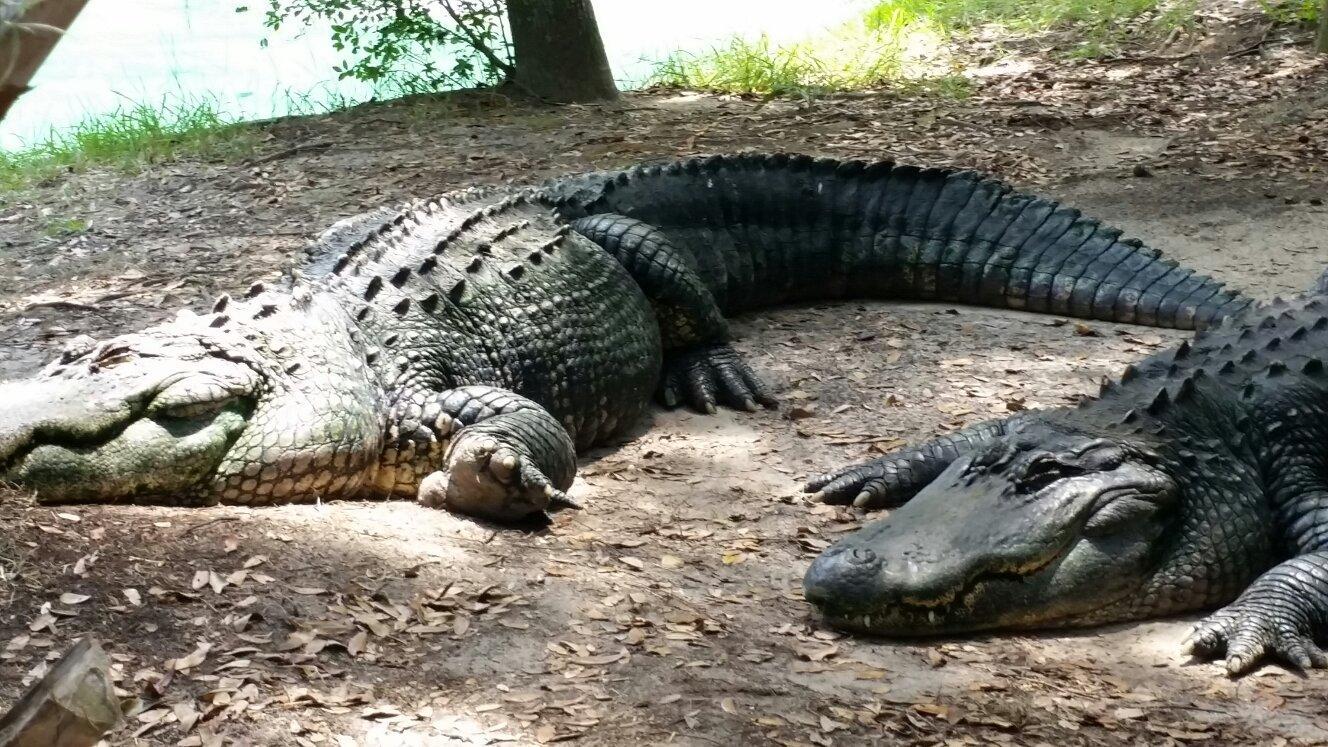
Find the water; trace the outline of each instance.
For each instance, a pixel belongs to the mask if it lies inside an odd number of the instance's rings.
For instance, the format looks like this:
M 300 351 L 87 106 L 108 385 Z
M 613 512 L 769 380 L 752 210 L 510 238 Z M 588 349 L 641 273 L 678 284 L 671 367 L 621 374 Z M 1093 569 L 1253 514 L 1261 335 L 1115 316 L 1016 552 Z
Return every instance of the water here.
M 233 9 L 244 0 L 99 0 L 89 3 L 34 79 L 33 90 L 23 96 L 0 125 L 0 148 L 14 149 L 84 119 L 130 104 L 212 100 L 226 113 L 249 119 L 289 114 L 293 104 L 366 99 L 373 93 L 365 84 L 337 80 L 333 68 L 342 58 L 330 45 L 326 28 L 272 32 L 261 25 L 261 11 L 238 14 Z M 810 12 L 806 0 L 672 0 L 668 3 L 639 0 L 595 0 L 595 9 L 615 76 L 625 88 L 643 81 L 650 70 L 650 62 L 676 50 L 699 51 L 737 34 L 753 36 L 762 32 L 779 41 L 800 38 L 851 17 L 865 8 L 864 0 L 820 0 Z M 267 6 L 266 0 L 247 0 L 247 4 L 260 9 Z M 270 41 L 266 49 L 258 44 L 265 36 Z

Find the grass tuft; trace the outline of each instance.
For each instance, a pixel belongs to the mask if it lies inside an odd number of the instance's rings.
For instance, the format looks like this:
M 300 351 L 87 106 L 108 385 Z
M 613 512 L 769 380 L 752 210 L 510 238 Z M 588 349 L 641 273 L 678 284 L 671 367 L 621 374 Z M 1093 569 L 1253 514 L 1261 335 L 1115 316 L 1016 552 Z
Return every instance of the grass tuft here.
M 988 27 L 1019 33 L 1072 30 L 1078 43 L 1069 54 L 1083 58 L 1111 54 L 1126 36 L 1137 31 L 1164 33 L 1194 23 L 1195 0 L 880 0 L 858 20 L 802 42 L 778 45 L 763 36 L 754 40 L 738 37 L 700 54 L 676 53 L 657 62 L 649 83 L 670 87 L 726 92 L 777 95 L 805 95 L 888 86 L 962 96 L 969 90 L 964 78 L 956 74 L 951 52 L 953 38 Z
M 661 86 L 742 94 L 793 95 L 817 95 L 836 91 L 859 90 L 944 76 L 948 71 L 937 66 L 943 42 L 933 25 L 901 8 L 898 12 L 873 14 L 797 44 L 774 44 L 766 35 L 753 39 L 734 37 L 724 44 L 697 54 L 678 52 L 658 61 L 648 83 Z
M 214 102 L 206 100 L 161 104 L 163 105 L 132 104 L 105 115 L 89 117 L 67 130 L 53 131 L 42 140 L 20 150 L 0 152 L 0 189 L 19 189 L 71 170 L 78 170 L 94 164 L 133 172 L 149 164 L 168 161 L 183 157 L 230 157 L 251 152 L 257 141 L 254 131 L 226 116 Z
M 1268 16 L 1279 22 L 1312 25 L 1318 21 L 1322 6 L 1322 0 L 1259 0 L 1259 5 Z
M 934 0 L 927 2 L 916 0 L 887 0 L 878 5 L 875 12 L 884 7 L 905 5 L 915 12 L 930 17 L 948 28 L 963 29 L 995 24 L 1014 30 L 1035 31 L 1061 27 L 1092 27 L 1132 19 L 1158 8 L 1159 0 Z
M 894 8 L 905 8 L 910 12 L 928 18 L 951 35 L 969 33 L 986 28 L 1026 34 L 1053 31 L 1070 31 L 1076 39 L 1068 54 L 1072 57 L 1088 58 L 1114 54 L 1131 34 L 1140 33 L 1161 37 L 1176 29 L 1194 27 L 1197 0 L 883 0 L 870 13 L 879 13 Z

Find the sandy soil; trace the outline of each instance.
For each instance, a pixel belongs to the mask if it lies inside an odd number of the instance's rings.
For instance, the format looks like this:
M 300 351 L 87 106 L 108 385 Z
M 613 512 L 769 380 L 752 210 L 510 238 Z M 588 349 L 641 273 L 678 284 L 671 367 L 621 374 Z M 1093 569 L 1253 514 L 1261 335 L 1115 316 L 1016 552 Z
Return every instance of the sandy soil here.
M 846 638 L 817 624 L 799 594 L 809 558 L 864 517 L 847 510 L 805 503 L 797 487 L 804 476 L 1014 408 L 1064 405 L 1127 362 L 1185 336 L 1181 333 L 961 307 L 851 302 L 781 309 L 737 320 L 739 346 L 805 416 L 657 412 L 629 441 L 586 455 L 573 495 L 588 505 L 539 530 L 492 527 L 403 503 L 344 503 L 283 508 L 35 507 L 21 493 L 5 493 L 0 551 L 0 700 L 8 701 L 77 636 L 96 634 L 113 654 L 121 688 L 137 705 L 115 744 L 524 744 L 576 738 L 587 744 L 859 744 L 1328 743 L 1328 675 L 1299 676 L 1272 666 L 1238 681 L 1178 653 L 1186 620 L 1151 622 L 1080 633 L 900 642 Z M 1059 66 L 1050 73 L 995 72 L 972 99 L 958 103 L 877 95 L 804 103 L 648 93 L 605 107 L 531 107 L 467 95 L 271 124 L 261 153 L 245 164 L 186 162 L 154 167 L 137 176 L 80 172 L 20 195 L 0 196 L 0 378 L 29 373 L 73 334 L 103 335 L 165 318 L 179 307 L 277 275 L 306 237 L 336 218 L 387 200 L 482 181 L 528 178 L 694 152 L 777 149 L 979 167 L 1083 208 L 1260 297 L 1306 288 L 1327 262 L 1328 71 L 1297 49 L 1280 47 L 1244 54 Z

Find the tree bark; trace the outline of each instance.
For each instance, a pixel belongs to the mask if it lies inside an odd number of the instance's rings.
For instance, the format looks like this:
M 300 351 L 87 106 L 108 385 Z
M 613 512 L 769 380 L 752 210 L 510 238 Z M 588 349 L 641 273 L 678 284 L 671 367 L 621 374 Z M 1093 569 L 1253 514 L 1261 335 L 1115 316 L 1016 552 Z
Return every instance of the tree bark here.
M 555 102 L 581 102 L 614 99 L 618 96 L 590 0 L 509 0 L 507 5 L 514 55 L 513 84 L 532 94 Z
M 77 642 L 48 672 L 44 678 L 29 688 L 11 711 L 0 718 L 0 747 L 91 747 L 120 722 L 122 715 L 110 675 L 110 661 L 106 654 L 93 639 L 86 637 Z
M 1328 54 L 1328 0 L 1324 0 L 1319 11 L 1317 39 L 1316 48 L 1319 53 L 1324 54 Z
M 61 37 L 59 30 L 67 29 L 85 5 L 85 0 L 0 0 L 0 120 L 4 117 L 18 97 L 28 90 L 28 85 L 42 63 Z

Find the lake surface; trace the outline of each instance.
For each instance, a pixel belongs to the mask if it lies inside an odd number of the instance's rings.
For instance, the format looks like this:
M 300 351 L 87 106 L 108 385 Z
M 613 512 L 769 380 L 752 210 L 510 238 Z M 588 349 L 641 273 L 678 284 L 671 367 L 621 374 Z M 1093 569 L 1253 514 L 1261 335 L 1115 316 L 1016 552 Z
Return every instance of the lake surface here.
M 91 116 L 136 103 L 153 104 L 210 99 L 226 112 L 249 119 L 289 114 L 293 104 L 369 98 L 371 89 L 353 81 L 337 81 L 332 67 L 343 58 L 331 46 L 326 28 L 290 29 L 274 34 L 262 25 L 263 0 L 94 0 L 88 4 L 33 81 L 34 90 L 23 96 L 0 125 L 0 148 L 13 149 Z M 641 83 L 650 72 L 650 62 L 676 50 L 700 51 L 736 35 L 753 36 L 764 33 L 776 40 L 797 39 L 846 20 L 871 4 L 866 0 L 823 0 L 811 5 L 802 0 L 595 0 L 594 5 L 613 70 L 624 88 Z M 243 3 L 259 9 L 237 14 L 234 7 Z

